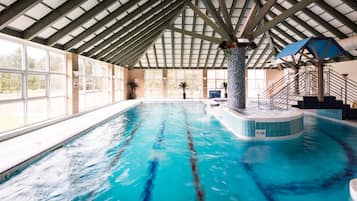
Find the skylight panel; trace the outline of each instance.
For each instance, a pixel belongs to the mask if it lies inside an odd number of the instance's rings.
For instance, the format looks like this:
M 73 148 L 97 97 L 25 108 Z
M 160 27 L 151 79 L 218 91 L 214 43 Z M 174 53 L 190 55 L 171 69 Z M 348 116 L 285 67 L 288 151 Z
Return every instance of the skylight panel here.
M 62 45 L 66 43 L 72 39 L 74 38 L 68 35 L 67 35 L 65 36 L 58 41 L 57 43 L 62 44 Z
M 38 36 L 43 38 L 47 38 L 54 34 L 56 31 L 57 33 L 57 30 L 51 27 L 46 27 L 48 28 L 44 29 L 45 30 L 41 32 Z
M 103 11 L 96 15 L 95 18 L 96 19 L 99 21 L 100 20 L 107 16 L 109 14 L 107 10 L 103 10 Z
M 87 29 L 92 26 L 96 23 L 98 22 L 96 20 L 92 18 L 93 19 L 91 19 L 85 23 L 84 22 L 83 27 L 85 27 Z
M 77 8 L 73 10 L 66 15 L 66 16 L 72 20 L 76 19 L 77 18 L 85 13 L 83 10 L 84 9 L 78 8 Z
M 26 29 L 36 22 L 36 21 L 30 18 L 23 15 L 17 18 L 8 25 L 8 26 L 18 30 L 21 30 L 22 31 Z
M 115 10 L 121 6 L 119 2 L 116 2 L 114 3 L 110 6 L 107 8 L 110 12 L 114 12 Z
M 14 3 L 16 0 L 2 0 L 1 3 L 6 6 L 8 6 Z
M 345 4 L 340 4 L 339 6 L 335 8 L 336 10 L 344 14 L 351 12 L 357 12 L 357 11 L 355 11 L 347 5 Z
M 60 29 L 67 25 L 71 22 L 70 20 L 64 17 L 61 18 L 55 22 L 54 22 L 52 26 L 59 30 Z
M 76 36 L 83 32 L 84 31 L 86 30 L 81 27 L 79 27 L 77 28 L 70 33 L 72 36 Z
M 40 3 L 38 4 L 26 12 L 26 16 L 27 15 L 38 20 L 45 16 L 46 15 L 50 12 L 51 12 L 51 9 Z
M 65 0 L 43 0 L 43 4 L 44 3 L 49 6 L 53 9 L 57 8 L 58 7 L 67 1 Z
M 104 31 L 105 30 L 107 29 L 104 27 L 102 27 L 96 31 L 95 34 L 97 34 L 97 35 Z
M 81 7 L 86 10 L 88 11 L 89 10 L 95 6 L 99 3 L 97 0 L 89 0 L 85 1 L 83 4 L 82 3 L 80 7 Z

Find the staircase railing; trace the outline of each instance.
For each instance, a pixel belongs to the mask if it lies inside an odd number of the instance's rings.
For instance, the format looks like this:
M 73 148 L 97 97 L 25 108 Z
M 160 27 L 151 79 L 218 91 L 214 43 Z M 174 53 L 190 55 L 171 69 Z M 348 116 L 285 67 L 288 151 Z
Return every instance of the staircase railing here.
M 340 74 L 335 71 L 331 70 L 330 73 L 330 95 L 334 96 L 338 99 L 342 100 L 344 104 L 351 104 L 355 101 L 357 101 L 357 82 L 351 79 L 346 76 Z
M 306 73 L 307 72 L 303 71 L 297 74 L 288 74 L 284 75 L 281 79 L 274 83 L 264 91 L 258 95 L 258 107 L 260 108 L 274 110 L 282 110 L 289 109 L 290 105 L 295 103 L 301 95 L 306 95 L 307 93 L 305 89 L 307 85 L 306 80 Z M 311 78 L 315 79 L 314 76 Z
M 309 69 L 305 69 L 297 74 L 287 74 L 273 84 L 265 90 L 258 94 L 258 107 L 263 109 L 276 110 L 287 110 L 291 108 L 291 105 L 297 104 L 297 101 L 302 100 L 303 96 L 317 96 L 317 72 Z M 344 76 L 329 68 L 324 70 L 324 92 L 325 96 L 334 96 L 338 99 L 342 100 L 346 104 L 352 104 L 352 102 L 357 100 L 357 82 L 352 80 L 348 77 Z

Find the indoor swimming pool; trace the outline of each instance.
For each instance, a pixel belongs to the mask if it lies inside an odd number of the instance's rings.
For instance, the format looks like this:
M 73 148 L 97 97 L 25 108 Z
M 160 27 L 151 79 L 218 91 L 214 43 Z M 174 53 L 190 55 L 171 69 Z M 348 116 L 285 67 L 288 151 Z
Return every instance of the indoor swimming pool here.
M 90 131 L 81 137 L 46 155 L 10 178 L 0 182 L 0 200 L 112 200 L 132 201 L 136 200 L 169 201 L 196 200 L 223 201 L 227 200 L 238 201 L 336 201 L 349 200 L 348 183 L 350 179 L 357 177 L 357 128 L 310 116 L 304 116 L 305 130 L 299 138 L 283 141 L 243 141 L 238 139 L 211 115 L 206 113 L 206 106 L 201 103 L 172 103 L 148 103 L 142 104 L 116 116 L 107 122 Z

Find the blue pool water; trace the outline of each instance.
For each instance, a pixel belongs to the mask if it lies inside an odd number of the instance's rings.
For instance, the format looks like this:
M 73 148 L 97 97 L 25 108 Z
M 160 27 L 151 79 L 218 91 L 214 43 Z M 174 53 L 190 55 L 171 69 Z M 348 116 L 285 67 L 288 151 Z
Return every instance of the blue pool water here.
M 351 178 L 357 177 L 357 129 L 309 116 L 304 117 L 305 129 L 303 135 L 293 140 L 266 142 L 249 142 L 239 140 L 215 119 L 205 112 L 205 105 L 198 103 L 155 103 L 141 105 L 121 114 L 78 139 L 47 155 L 8 180 L 0 183 L 0 200 L 123 200 L 151 200 L 155 201 L 198 200 L 222 201 L 226 200 L 245 201 L 336 201 L 349 200 L 348 183 Z

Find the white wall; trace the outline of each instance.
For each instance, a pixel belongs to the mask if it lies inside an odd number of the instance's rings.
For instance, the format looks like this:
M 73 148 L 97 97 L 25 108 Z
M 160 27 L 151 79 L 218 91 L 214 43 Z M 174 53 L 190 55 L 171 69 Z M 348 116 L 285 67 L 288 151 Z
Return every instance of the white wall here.
M 353 60 L 353 61 L 340 62 L 336 63 L 331 63 L 332 66 L 334 70 L 341 74 L 346 73 L 350 74 L 348 76 L 351 80 L 357 81 L 357 60 Z

